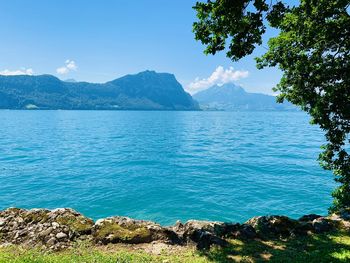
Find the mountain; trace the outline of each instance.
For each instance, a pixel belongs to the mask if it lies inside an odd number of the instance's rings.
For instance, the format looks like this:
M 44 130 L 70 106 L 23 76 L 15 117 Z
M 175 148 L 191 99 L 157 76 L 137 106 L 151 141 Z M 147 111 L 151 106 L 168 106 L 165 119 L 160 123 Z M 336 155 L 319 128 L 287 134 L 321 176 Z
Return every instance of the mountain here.
M 190 95 L 184 91 L 181 85 L 176 79 L 174 75 L 166 73 L 157 73 L 154 71 L 145 71 L 134 75 L 128 75 L 112 81 L 102 84 L 83 82 L 72 82 L 62 81 L 55 77 L 50 75 L 30 76 L 26 75 L 12 76 L 0 76 L 0 109 L 80 109 L 84 110 L 93 109 L 111 109 L 140 110 L 199 110 L 198 103 L 192 99 Z
M 293 105 L 287 102 L 281 104 L 277 103 L 275 97 L 263 94 L 253 93 L 249 93 L 245 91 L 242 87 L 230 83 L 220 86 L 216 85 L 209 88 L 203 91 L 201 91 L 193 95 L 193 98 L 198 101 L 202 109 L 211 110 L 279 110 L 291 110 L 296 108 Z
M 71 78 L 72 79 L 67 79 L 63 81 L 67 82 L 78 82 L 76 80 Z

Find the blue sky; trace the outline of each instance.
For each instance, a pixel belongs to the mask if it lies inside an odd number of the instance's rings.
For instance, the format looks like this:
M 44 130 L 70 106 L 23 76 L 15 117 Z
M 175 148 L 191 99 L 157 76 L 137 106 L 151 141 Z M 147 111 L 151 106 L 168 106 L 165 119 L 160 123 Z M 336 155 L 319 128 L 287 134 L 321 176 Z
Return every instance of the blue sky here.
M 53 74 L 63 80 L 73 78 L 80 81 L 105 82 L 127 74 L 133 74 L 147 69 L 173 73 L 184 87 L 192 91 L 214 83 L 234 80 L 238 84 L 242 85 L 247 91 L 267 93 L 272 94 L 271 88 L 279 81 L 281 74 L 277 69 L 256 70 L 254 58 L 266 51 L 261 47 L 257 48 L 253 55 L 234 63 L 225 57 L 224 53 L 213 56 L 206 56 L 202 53 L 204 48 L 200 42 L 195 42 L 191 24 L 196 20 L 195 13 L 192 7 L 196 1 L 188 0 L 165 1 L 161 0 L 101 0 L 97 1 L 75 0 L 13 0 L 9 1 L 0 1 L 1 33 L 0 42 L 0 74 L 16 74 L 24 72 L 31 74 Z M 271 30 L 265 37 L 265 40 L 277 33 Z

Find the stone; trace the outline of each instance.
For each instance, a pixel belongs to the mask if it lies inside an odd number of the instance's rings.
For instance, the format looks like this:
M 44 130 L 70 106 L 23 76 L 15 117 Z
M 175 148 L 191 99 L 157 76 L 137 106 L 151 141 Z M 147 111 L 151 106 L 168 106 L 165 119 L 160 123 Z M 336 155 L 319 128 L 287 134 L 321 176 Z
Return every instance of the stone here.
M 231 237 L 239 239 L 252 239 L 256 237 L 257 235 L 256 231 L 255 230 L 251 225 L 245 224 L 240 225 L 238 223 L 236 229 L 234 229 L 229 233 L 228 237 Z
M 190 237 L 190 239 L 196 243 L 196 245 L 197 249 L 201 250 L 206 249 L 210 249 L 211 245 L 225 246 L 228 245 L 228 242 L 223 239 L 220 238 L 207 231 L 196 230 L 194 231 L 193 231 Z
M 246 222 L 245 224 L 250 225 L 254 228 L 257 234 L 262 238 L 267 238 L 273 236 L 287 237 L 291 235 L 294 231 L 300 224 L 297 220 L 291 219 L 285 216 L 279 216 L 273 215 L 275 216 L 262 216 L 254 217 Z
M 334 227 L 340 230 L 350 231 L 350 221 L 346 220 L 338 214 L 332 214 L 331 216 L 327 217 L 332 223 Z
M 53 246 L 56 242 L 56 239 L 52 237 L 52 238 L 49 239 L 46 243 L 49 247 Z
M 92 232 L 91 231 L 93 224 L 92 220 L 71 209 L 57 209 L 52 211 L 45 209 L 33 209 L 29 210 L 13 208 L 0 211 L 0 221 L 4 222 L 0 228 L 0 244 L 6 242 L 32 247 L 41 246 L 53 246 L 56 239 L 56 234 L 60 242 L 59 246 L 54 245 L 54 247 L 69 247 L 71 243 L 70 241 L 76 241 L 80 236 L 87 235 Z M 46 243 L 51 240 L 49 245 Z
M 315 219 L 312 221 L 312 225 L 315 233 L 322 233 L 327 232 L 333 229 L 333 225 L 330 220 L 324 217 L 320 217 L 320 218 Z
M 48 214 L 49 210 L 43 209 L 30 209 L 32 210 L 27 210 L 23 211 L 23 218 L 26 223 L 33 223 L 31 224 L 40 223 L 45 223 L 48 219 Z
M 97 226 L 102 225 L 105 219 L 99 219 L 95 222 L 95 226 L 96 224 Z
M 22 222 L 23 224 L 24 220 L 22 217 L 17 217 L 16 219 L 17 223 L 21 224 Z
M 45 237 L 50 235 L 53 230 L 53 229 L 54 228 L 51 227 L 47 228 L 47 229 L 40 232 L 39 235 L 41 237 Z
M 67 238 L 67 235 L 65 233 L 61 232 L 60 232 L 56 234 L 56 238 L 58 239 L 62 239 Z
M 62 209 L 57 209 L 52 211 L 51 213 L 60 213 L 55 216 L 55 218 L 56 222 L 63 226 L 68 233 L 69 229 L 74 234 L 79 236 L 80 235 L 91 234 L 92 229 L 94 224 L 93 220 L 82 215 L 71 209 L 64 209 L 60 208 Z
M 18 234 L 18 236 L 24 236 L 28 234 L 28 230 L 27 229 L 23 229 L 17 232 Z
M 294 230 L 292 230 L 291 234 L 294 236 L 304 236 L 310 234 L 314 232 L 314 228 L 312 224 L 312 222 L 308 221 L 298 221 L 301 223 L 295 227 Z
M 52 222 L 51 224 L 53 228 L 54 229 L 58 228 L 60 225 L 56 222 Z
M 321 215 L 313 214 L 307 214 L 309 215 L 304 215 L 297 220 L 303 222 L 307 222 L 311 221 L 311 222 L 316 219 L 322 217 Z
M 151 221 L 136 220 L 125 217 L 112 217 L 101 219 L 96 222 L 71 209 L 63 208 L 53 210 L 39 209 L 33 209 L 29 210 L 13 208 L 0 211 L 0 245 L 10 243 L 33 247 L 43 246 L 56 251 L 70 247 L 74 241 L 86 240 L 86 242 L 93 242 L 98 244 L 119 243 L 135 244 L 156 242 L 168 245 L 175 244 L 194 244 L 199 249 L 208 249 L 213 245 L 224 246 L 228 245 L 226 238 L 251 239 L 258 237 L 265 238 L 288 237 L 294 235 L 302 235 L 310 233 L 323 233 L 336 228 L 344 230 L 350 230 L 350 221 L 347 220 L 349 211 L 345 211 L 325 217 L 314 214 L 304 215 L 297 221 L 284 216 L 266 216 L 254 217 L 243 224 L 206 221 L 190 220 L 185 223 L 177 221 L 175 225 L 170 227 L 163 227 Z
M 188 220 L 183 226 L 183 230 L 185 234 L 188 233 L 192 232 L 194 230 L 199 230 L 208 232 L 217 236 L 221 236 L 221 237 L 225 235 L 227 231 L 227 224 L 222 222 L 210 221 Z
M 14 223 L 13 221 L 11 225 L 12 227 L 13 228 L 18 228 L 18 224 L 15 220 Z
M 105 219 L 98 221 L 94 226 L 92 234 L 95 242 L 104 244 L 111 243 L 128 243 L 132 244 L 143 243 L 149 243 L 155 240 L 171 241 L 171 239 L 174 234 L 170 229 L 164 228 L 157 224 L 151 221 L 135 220 L 125 217 L 110 217 Z
M 174 232 L 178 235 L 180 241 L 181 239 L 183 243 L 196 243 L 197 249 L 209 249 L 211 245 L 227 246 L 227 243 L 222 237 L 228 233 L 228 225 L 224 223 L 220 222 L 215 222 L 194 220 L 190 220 L 183 224 L 179 221 L 173 228 Z

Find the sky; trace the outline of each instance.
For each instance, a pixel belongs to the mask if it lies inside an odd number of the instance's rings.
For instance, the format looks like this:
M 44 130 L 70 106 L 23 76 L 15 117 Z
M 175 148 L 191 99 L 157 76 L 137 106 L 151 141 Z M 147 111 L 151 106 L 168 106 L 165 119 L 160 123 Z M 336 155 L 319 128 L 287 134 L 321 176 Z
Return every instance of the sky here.
M 0 36 L 0 74 L 4 75 L 27 74 L 31 75 L 52 74 L 63 80 L 74 79 L 78 81 L 101 82 L 109 81 L 127 74 L 133 74 L 146 70 L 152 70 L 174 74 L 183 87 L 192 94 L 213 85 L 231 82 L 240 85 L 249 92 L 272 94 L 272 87 L 277 84 L 282 74 L 276 67 L 257 71 L 254 58 L 264 53 L 267 39 L 278 33 L 270 28 L 264 37 L 264 45 L 257 48 L 253 54 L 237 62 L 233 62 L 222 53 L 207 56 L 203 54 L 204 46 L 195 40 L 191 25 L 196 19 L 196 14 L 192 7 L 196 1 L 188 0 L 167 1 L 163 0 L 100 0 L 96 1 L 76 0 L 0 0 L 0 15 L 1 19 Z

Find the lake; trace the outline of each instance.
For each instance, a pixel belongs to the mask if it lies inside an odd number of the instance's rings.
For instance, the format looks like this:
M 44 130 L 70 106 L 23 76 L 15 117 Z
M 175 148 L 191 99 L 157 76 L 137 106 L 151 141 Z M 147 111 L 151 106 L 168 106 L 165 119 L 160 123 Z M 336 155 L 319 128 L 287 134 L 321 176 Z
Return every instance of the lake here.
M 322 170 L 317 161 L 321 145 L 324 141 L 322 133 L 318 127 L 309 125 L 309 116 L 301 112 L 205 112 L 109 111 L 15 111 L 1 110 L 0 118 L 0 210 L 12 206 L 24 208 L 46 208 L 71 207 L 94 219 L 108 216 L 119 215 L 156 221 L 164 225 L 173 224 L 177 220 L 199 219 L 242 222 L 256 215 L 283 214 L 296 218 L 307 213 L 318 213 L 325 214 L 332 201 L 330 194 L 335 185 L 331 172 Z

